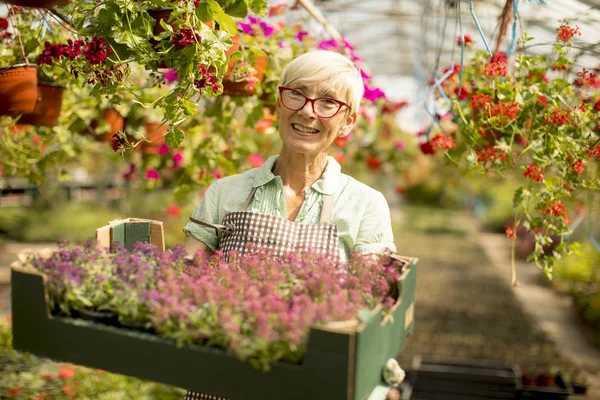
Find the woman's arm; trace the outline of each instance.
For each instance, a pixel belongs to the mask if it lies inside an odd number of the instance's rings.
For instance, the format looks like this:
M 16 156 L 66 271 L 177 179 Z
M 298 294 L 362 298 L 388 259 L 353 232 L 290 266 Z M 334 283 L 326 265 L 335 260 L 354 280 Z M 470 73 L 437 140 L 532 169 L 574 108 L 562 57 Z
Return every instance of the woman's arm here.
M 211 256 L 213 252 L 206 244 L 198 240 L 192 235 L 189 235 L 186 241 L 185 246 L 188 256 L 193 257 L 197 251 L 203 251 L 206 255 Z

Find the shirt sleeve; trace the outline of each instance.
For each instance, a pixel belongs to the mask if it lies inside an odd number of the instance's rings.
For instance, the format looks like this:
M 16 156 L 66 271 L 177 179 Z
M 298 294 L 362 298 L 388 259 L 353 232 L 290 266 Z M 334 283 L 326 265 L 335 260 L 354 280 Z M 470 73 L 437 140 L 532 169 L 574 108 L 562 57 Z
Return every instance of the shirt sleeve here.
M 383 253 L 387 250 L 396 251 L 393 235 L 389 205 L 382 193 L 376 191 L 376 194 L 365 211 L 360 223 L 358 233 L 353 250 L 362 253 Z
M 219 180 L 211 184 L 195 208 L 192 217 L 201 221 L 213 224 L 220 224 L 218 207 L 219 201 Z M 219 248 L 217 230 L 213 228 L 207 227 L 190 221 L 184 226 L 183 231 L 186 237 L 192 236 L 207 245 L 213 252 Z

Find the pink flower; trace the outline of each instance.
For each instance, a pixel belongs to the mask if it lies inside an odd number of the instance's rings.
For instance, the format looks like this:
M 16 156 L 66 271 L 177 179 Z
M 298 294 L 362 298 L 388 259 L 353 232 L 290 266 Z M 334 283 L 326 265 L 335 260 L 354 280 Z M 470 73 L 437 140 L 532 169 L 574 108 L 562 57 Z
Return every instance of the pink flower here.
M 160 176 L 157 170 L 153 169 L 148 169 L 146 172 L 146 180 L 159 180 L 160 178 Z
M 178 77 L 177 71 L 174 69 L 169 69 L 168 71 L 164 73 L 164 77 L 166 82 L 169 83 L 176 81 Z
M 158 151 L 158 155 L 161 156 L 166 154 L 170 152 L 170 148 L 164 143 L 162 143 L 159 148 Z
M 252 35 L 253 37 L 254 30 L 251 24 L 245 23 L 240 22 L 239 24 L 238 22 L 238 29 L 245 33 L 243 34 Z
M 397 150 L 403 150 L 405 149 L 405 145 L 404 142 L 403 142 L 399 140 L 399 141 L 396 142 L 395 146 Z
M 221 179 L 222 177 L 222 176 L 218 169 L 215 169 L 209 173 L 217 180 Z
M 253 153 L 247 157 L 247 161 L 253 168 L 257 168 L 263 165 L 265 161 L 263 157 L 259 154 L 257 153 Z
M 296 33 L 295 38 L 300 42 L 302 42 L 305 36 L 306 37 L 309 33 L 306 31 L 300 31 Z
M 364 91 L 363 98 L 371 102 L 375 102 L 379 99 L 382 98 L 387 100 L 387 97 L 384 91 L 379 88 L 371 88 L 366 84 L 364 84 Z
M 182 154 L 178 152 L 173 155 L 172 159 L 174 163 L 174 168 L 176 169 L 180 169 L 182 166 L 183 160 L 183 156 Z

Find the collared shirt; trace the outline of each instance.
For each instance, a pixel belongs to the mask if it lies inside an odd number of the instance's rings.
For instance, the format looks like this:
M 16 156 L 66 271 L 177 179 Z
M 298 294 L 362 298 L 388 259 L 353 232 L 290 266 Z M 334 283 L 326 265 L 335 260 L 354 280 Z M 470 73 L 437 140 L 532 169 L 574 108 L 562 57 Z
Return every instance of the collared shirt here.
M 332 223 L 337 226 L 338 231 L 341 261 L 345 262 L 353 251 L 361 253 L 381 253 L 388 249 L 395 252 L 389 206 L 383 194 L 341 172 L 340 164 L 332 157 L 327 157 L 327 166 L 320 179 L 305 190 L 305 198 L 295 222 L 303 224 L 319 224 L 324 195 L 334 195 L 334 206 Z M 193 212 L 193 218 L 212 224 L 220 224 L 227 213 L 242 210 L 253 187 L 257 189 L 247 211 L 279 216 L 286 219 L 287 215 L 282 178 L 273 174 L 272 169 L 279 156 L 270 156 L 262 166 L 240 174 L 220 179 L 211 184 Z M 208 228 L 189 221 L 183 229 L 186 236 L 192 235 L 198 240 L 204 243 L 213 251 L 219 248 L 219 239 L 215 228 Z

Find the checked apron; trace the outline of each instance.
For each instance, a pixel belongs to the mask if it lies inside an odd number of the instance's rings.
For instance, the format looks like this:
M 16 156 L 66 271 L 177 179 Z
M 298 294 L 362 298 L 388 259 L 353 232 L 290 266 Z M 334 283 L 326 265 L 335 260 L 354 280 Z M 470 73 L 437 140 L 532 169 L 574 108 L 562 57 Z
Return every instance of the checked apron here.
M 276 216 L 246 211 L 251 202 L 256 191 L 255 187 L 251 192 L 242 210 L 226 214 L 221 224 L 210 224 L 190 217 L 191 222 L 216 229 L 220 237 L 219 250 L 226 254 L 233 250 L 243 253 L 247 244 L 252 243 L 258 247 L 274 250 L 277 256 L 302 249 L 310 249 L 319 253 L 329 254 L 336 259 L 339 259 L 339 241 L 337 227 L 331 223 L 333 214 L 333 195 L 324 195 L 319 224 L 301 224 Z M 183 400 L 227 400 L 218 396 L 188 391 Z

